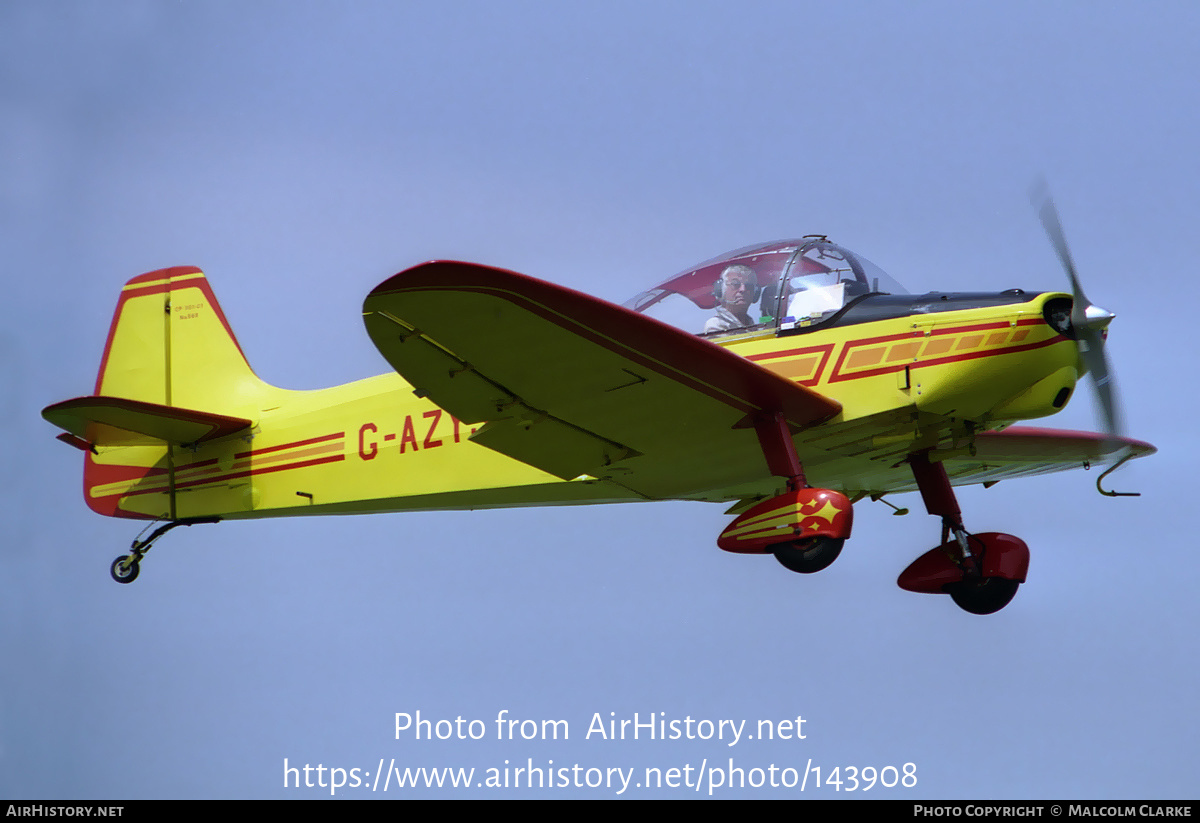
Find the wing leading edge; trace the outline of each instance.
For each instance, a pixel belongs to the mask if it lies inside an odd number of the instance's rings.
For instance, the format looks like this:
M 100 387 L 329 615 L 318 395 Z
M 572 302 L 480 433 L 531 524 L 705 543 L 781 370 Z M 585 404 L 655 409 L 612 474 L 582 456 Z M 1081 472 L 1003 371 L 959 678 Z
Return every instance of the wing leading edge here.
M 678 496 L 682 490 L 762 476 L 766 466 L 748 417 L 780 411 L 795 432 L 834 418 L 841 410 L 839 403 L 779 376 L 719 346 L 595 297 L 512 272 L 466 263 L 429 262 L 397 274 L 374 289 L 364 301 L 364 324 L 383 357 L 422 394 L 465 423 L 488 422 L 471 437 L 474 441 L 566 479 L 587 475 L 611 478 L 650 497 Z

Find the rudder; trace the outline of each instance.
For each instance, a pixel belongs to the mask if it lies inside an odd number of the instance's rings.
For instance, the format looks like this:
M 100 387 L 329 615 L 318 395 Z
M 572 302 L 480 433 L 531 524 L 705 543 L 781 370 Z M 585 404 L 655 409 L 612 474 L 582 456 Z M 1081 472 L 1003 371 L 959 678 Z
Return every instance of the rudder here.
M 176 267 L 158 270 L 134 277 L 124 285 L 115 311 L 99 369 L 94 394 L 172 406 L 235 414 L 256 404 L 266 385 L 254 374 L 202 270 L 194 267 Z

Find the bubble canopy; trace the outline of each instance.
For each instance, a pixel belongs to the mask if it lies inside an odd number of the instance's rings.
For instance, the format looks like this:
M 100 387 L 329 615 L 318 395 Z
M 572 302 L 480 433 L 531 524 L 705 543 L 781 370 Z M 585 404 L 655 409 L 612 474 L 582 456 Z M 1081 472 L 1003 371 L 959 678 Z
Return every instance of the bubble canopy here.
M 878 267 L 857 254 L 828 241 L 824 236 L 807 236 L 798 240 L 787 240 L 747 247 L 714 258 L 675 276 L 625 302 L 625 307 L 695 334 L 715 337 L 763 329 L 802 330 L 823 325 L 847 306 L 871 294 L 907 295 L 907 291 Z

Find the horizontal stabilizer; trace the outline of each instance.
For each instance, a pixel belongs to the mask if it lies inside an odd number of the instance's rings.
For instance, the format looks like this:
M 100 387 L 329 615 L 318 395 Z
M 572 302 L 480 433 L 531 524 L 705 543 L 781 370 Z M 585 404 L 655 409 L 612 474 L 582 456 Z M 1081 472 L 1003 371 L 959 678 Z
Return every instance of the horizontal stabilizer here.
M 227 436 L 249 428 L 253 422 L 247 419 L 117 397 L 90 396 L 72 399 L 48 406 L 41 413 L 45 419 L 93 446 L 159 445 L 165 442 L 178 445 L 197 444 Z

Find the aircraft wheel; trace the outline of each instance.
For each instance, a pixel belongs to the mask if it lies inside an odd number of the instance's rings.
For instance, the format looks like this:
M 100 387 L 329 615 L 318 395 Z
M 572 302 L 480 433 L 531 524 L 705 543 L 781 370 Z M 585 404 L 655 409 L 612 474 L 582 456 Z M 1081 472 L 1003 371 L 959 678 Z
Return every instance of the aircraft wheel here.
M 973 581 L 965 581 L 947 585 L 945 590 L 959 607 L 972 614 L 985 615 L 994 613 L 1002 609 L 1013 599 L 1019 587 L 1019 581 L 996 577 L 991 577 Z
M 786 568 L 797 573 L 809 574 L 821 571 L 833 563 L 839 555 L 844 544 L 844 539 L 837 539 L 823 536 L 777 544 L 770 547 L 776 559 Z
M 110 573 L 113 580 L 119 583 L 127 584 L 133 582 L 138 576 L 140 569 L 138 561 L 135 559 L 130 560 L 130 555 L 124 555 L 117 558 L 112 564 L 110 568 Z M 127 566 L 122 569 L 122 562 L 129 561 Z

